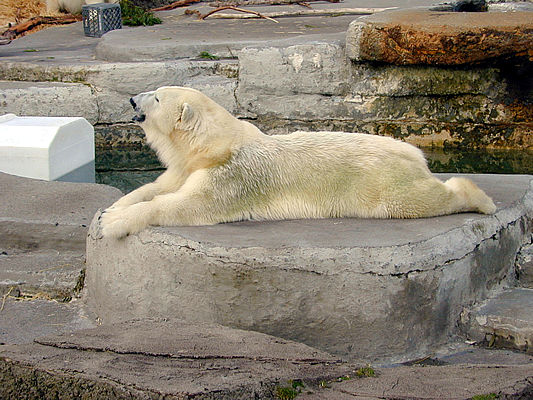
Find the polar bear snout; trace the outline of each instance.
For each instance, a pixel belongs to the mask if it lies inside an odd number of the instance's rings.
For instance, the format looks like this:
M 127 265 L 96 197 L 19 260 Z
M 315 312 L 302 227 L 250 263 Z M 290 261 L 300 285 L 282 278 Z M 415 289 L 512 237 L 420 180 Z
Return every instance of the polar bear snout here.
M 135 111 L 137 112 L 137 116 L 136 114 L 132 119 L 132 121 L 140 123 L 145 121 L 146 117 L 147 116 L 143 113 L 142 113 L 135 100 L 136 99 L 132 97 L 131 99 L 130 97 L 130 103 Z
M 132 121 L 136 122 L 141 123 L 145 121 L 146 117 L 144 114 L 140 114 L 142 115 L 135 115 L 132 119 Z

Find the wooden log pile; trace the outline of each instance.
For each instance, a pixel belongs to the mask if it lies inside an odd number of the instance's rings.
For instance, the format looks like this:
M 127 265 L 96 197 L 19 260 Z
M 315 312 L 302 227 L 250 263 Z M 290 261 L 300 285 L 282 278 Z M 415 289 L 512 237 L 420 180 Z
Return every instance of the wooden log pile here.
M 31 18 L 28 20 L 20 23 L 9 28 L 0 35 L 0 44 L 8 44 L 14 39 L 25 34 L 29 31 L 40 25 L 46 24 L 47 25 L 60 25 L 74 23 L 82 20 L 82 15 L 74 15 L 68 14 L 63 16 L 39 16 Z

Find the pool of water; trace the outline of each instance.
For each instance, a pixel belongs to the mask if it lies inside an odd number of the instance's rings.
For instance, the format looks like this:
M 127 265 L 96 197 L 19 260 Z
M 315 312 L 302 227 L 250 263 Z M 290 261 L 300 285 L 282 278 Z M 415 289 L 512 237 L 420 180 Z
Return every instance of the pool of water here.
M 95 176 L 96 182 L 109 185 L 116 187 L 125 193 L 127 193 L 145 184 L 154 181 L 164 170 L 154 151 L 147 147 L 139 149 L 125 148 L 101 149 L 96 149 L 95 160 Z
M 533 151 L 505 150 L 477 150 L 443 149 L 430 149 L 422 148 L 427 158 L 430 169 L 437 173 L 480 173 L 503 174 L 528 174 L 533 175 Z M 146 183 L 153 182 L 164 170 L 152 149 L 146 147 L 139 149 L 124 148 L 118 149 L 97 149 L 95 162 L 96 174 L 96 182 L 110 185 L 118 188 L 125 193 L 129 192 Z

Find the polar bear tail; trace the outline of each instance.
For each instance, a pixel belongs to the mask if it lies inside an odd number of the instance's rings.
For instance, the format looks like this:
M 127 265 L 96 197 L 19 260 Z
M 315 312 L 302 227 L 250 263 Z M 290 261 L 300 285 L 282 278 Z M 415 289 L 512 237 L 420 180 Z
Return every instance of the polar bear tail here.
M 458 212 L 467 212 L 471 211 L 478 212 L 485 214 L 492 214 L 496 211 L 496 207 L 491 198 L 486 195 L 486 193 L 470 180 L 465 178 L 459 178 L 455 177 L 446 181 L 445 184 L 456 196 Z

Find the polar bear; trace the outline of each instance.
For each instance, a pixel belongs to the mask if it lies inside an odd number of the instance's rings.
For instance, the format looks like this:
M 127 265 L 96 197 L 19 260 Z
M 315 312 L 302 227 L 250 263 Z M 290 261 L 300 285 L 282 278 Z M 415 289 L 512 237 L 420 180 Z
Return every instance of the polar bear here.
M 153 91 L 139 94 L 129 100 L 137 113 L 134 119 L 143 129 L 148 143 L 152 146 L 167 169 L 155 182 L 145 185 L 121 198 L 100 216 L 103 237 L 120 238 L 140 231 L 150 225 L 205 225 L 244 220 L 267 220 L 352 217 L 371 218 L 417 218 L 464 212 L 494 213 L 496 208 L 492 200 L 469 179 L 453 178 L 444 183 L 431 174 L 421 151 L 412 145 L 391 138 L 357 133 L 322 132 L 297 132 L 287 135 L 267 136 L 252 124 L 234 117 L 222 107 L 197 90 L 181 87 L 163 87 Z
M 61 11 L 73 14 L 77 14 L 81 13 L 82 7 L 84 5 L 89 5 L 99 3 L 119 3 L 120 0 L 46 0 L 47 10 L 50 13 L 55 13 Z

